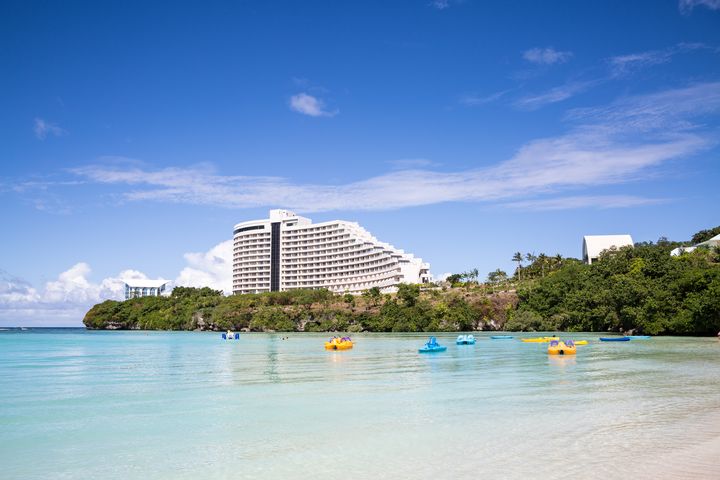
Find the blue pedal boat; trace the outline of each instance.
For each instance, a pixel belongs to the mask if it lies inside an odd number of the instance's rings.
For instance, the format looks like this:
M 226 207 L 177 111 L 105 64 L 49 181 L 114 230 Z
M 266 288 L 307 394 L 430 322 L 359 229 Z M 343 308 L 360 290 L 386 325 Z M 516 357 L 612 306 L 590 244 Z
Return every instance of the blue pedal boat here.
M 435 337 L 431 337 L 428 341 L 423 347 L 419 349 L 419 353 L 428 353 L 443 352 L 447 350 L 447 347 L 439 345 Z

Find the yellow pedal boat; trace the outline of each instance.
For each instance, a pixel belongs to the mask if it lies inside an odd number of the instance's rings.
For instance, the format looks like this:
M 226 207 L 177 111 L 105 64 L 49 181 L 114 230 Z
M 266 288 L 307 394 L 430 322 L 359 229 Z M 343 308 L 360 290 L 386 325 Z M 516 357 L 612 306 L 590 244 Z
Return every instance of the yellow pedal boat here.
M 568 340 L 567 342 L 561 341 L 556 339 L 550 342 L 548 349 L 548 354 L 553 355 L 576 355 L 576 346 L 572 340 Z
M 325 350 L 345 350 L 353 348 L 353 343 L 350 337 L 334 337 L 329 341 L 325 343 Z

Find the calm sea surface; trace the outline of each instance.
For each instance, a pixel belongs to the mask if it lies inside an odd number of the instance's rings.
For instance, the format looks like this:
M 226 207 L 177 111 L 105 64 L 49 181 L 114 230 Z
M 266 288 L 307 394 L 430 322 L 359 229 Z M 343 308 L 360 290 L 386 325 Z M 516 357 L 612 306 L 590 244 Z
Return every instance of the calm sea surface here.
M 514 340 L 491 340 L 481 333 L 475 346 L 454 346 L 455 335 L 438 335 L 448 352 L 424 356 L 416 352 L 427 337 L 413 334 L 357 334 L 355 349 L 328 353 L 322 347 L 327 335 L 301 334 L 243 334 L 238 342 L 223 342 L 218 333 L 160 332 L 90 332 L 80 329 L 0 330 L 0 479 L 133 479 L 316 478 L 323 476 L 359 479 L 396 478 L 634 478 L 720 478 L 720 341 L 712 338 L 665 338 L 617 343 L 599 343 L 595 334 L 571 336 L 591 340 L 591 345 L 579 347 L 577 357 L 549 357 L 544 344 L 529 344 Z

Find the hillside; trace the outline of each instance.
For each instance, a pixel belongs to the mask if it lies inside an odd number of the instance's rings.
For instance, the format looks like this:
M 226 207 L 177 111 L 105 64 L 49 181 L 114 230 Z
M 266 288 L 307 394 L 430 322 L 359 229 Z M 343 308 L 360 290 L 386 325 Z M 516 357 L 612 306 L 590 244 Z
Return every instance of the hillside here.
M 489 294 L 476 287 L 421 290 L 418 285 L 403 285 L 396 295 L 382 295 L 376 288 L 361 296 L 337 295 L 325 290 L 301 290 L 225 297 L 217 290 L 179 287 L 174 289 L 170 297 L 151 297 L 132 299 L 124 302 L 109 300 L 92 307 L 83 320 L 87 328 L 94 329 L 235 330 L 258 331 L 355 331 L 384 332 L 455 331 L 500 329 L 507 319 L 507 314 L 515 308 L 517 298 L 515 294 L 505 292 Z

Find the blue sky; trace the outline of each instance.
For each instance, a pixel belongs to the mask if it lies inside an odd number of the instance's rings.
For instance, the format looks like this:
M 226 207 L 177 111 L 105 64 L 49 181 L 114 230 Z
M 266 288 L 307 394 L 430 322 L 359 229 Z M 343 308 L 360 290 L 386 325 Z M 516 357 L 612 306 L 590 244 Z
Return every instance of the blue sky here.
M 511 271 L 513 251 L 580 256 L 583 234 L 630 233 L 635 240 L 688 239 L 695 231 L 718 225 L 720 112 L 720 0 L 549 2 L 420 1 L 367 2 L 3 2 L 0 8 L 0 132 L 0 213 L 4 222 L 0 263 L 0 325 L 78 325 L 88 304 L 119 295 L 120 279 L 145 275 L 191 285 L 227 286 L 229 279 L 229 241 L 234 223 L 266 216 L 269 208 L 291 208 L 318 221 L 338 218 L 357 221 L 379 238 L 426 259 L 436 275 L 477 267 L 483 273 L 499 267 Z

